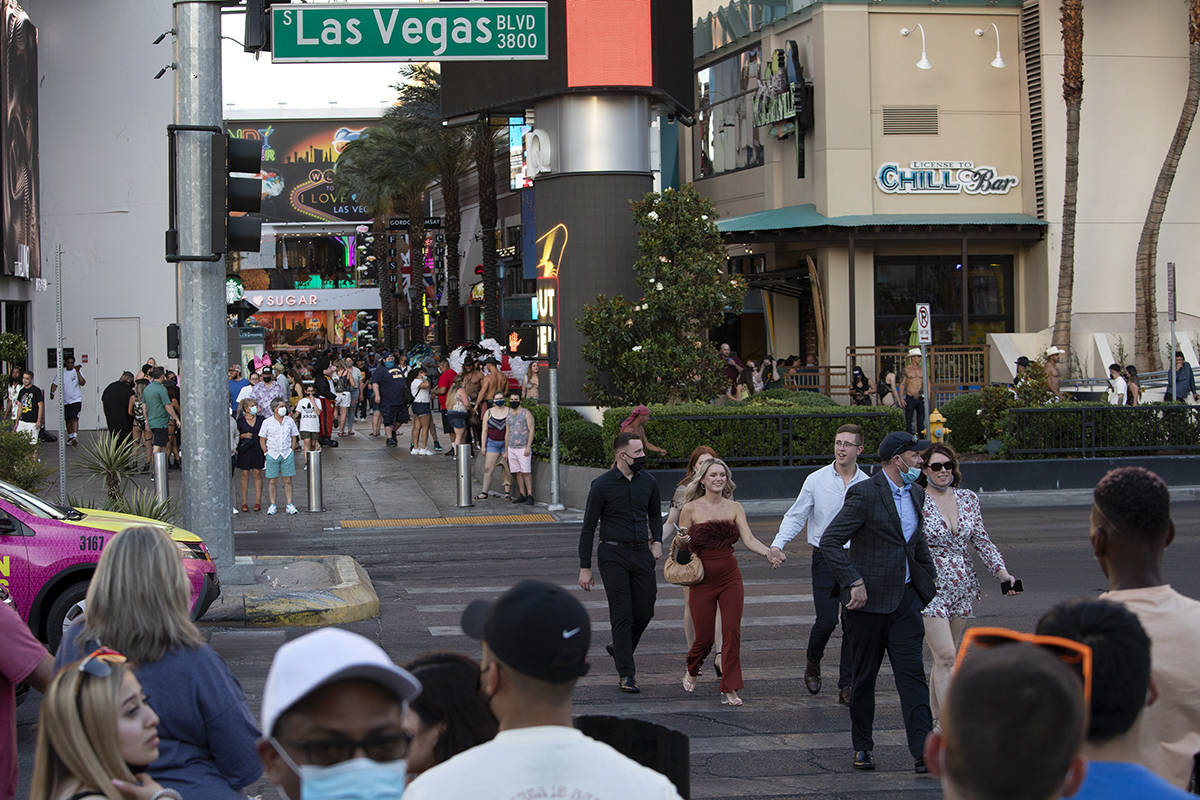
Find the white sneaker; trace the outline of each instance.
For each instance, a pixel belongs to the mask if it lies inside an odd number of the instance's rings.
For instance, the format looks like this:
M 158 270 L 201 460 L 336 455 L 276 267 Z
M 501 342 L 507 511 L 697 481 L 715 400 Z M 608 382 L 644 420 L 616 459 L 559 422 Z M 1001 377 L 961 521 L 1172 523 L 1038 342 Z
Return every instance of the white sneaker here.
M 427 448 L 417 451 L 422 455 L 426 456 L 430 456 L 434 455 L 433 451 Z
M 270 504 L 267 509 L 266 514 L 269 515 L 276 515 L 276 504 Z
M 286 511 L 289 515 L 293 515 L 298 514 L 298 510 L 293 504 L 289 503 L 286 507 Z

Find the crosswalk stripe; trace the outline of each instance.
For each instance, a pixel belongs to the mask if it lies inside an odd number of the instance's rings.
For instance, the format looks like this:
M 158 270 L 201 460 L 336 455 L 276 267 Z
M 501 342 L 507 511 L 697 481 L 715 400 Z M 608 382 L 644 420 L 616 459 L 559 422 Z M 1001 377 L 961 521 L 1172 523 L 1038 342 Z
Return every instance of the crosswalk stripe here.
M 513 583 L 498 585 L 460 586 L 448 587 L 444 585 L 414 586 L 406 586 L 405 591 L 412 595 L 435 594 L 452 594 L 465 596 L 474 595 L 497 595 L 510 589 L 517 580 L 515 577 Z M 785 587 L 796 585 L 797 581 L 783 578 L 758 579 L 754 578 L 743 578 L 744 587 L 766 586 Z M 672 592 L 682 588 L 661 580 L 657 585 L 659 592 Z M 560 586 L 569 591 L 579 591 L 578 583 L 572 582 L 561 582 Z M 603 594 L 603 586 L 598 580 L 591 594 Z M 805 580 L 805 586 L 811 585 Z
M 776 626 L 781 627 L 811 624 L 816 617 L 809 615 L 799 616 L 782 616 L 744 617 L 741 624 L 743 628 Z M 682 619 L 661 620 L 655 619 L 650 622 L 647 630 L 682 630 L 683 626 Z M 446 625 L 442 626 L 428 626 L 431 635 L 437 637 L 465 635 L 459 625 Z
M 755 605 L 781 603 L 811 603 L 813 599 L 812 594 L 789 594 L 787 595 L 749 595 L 745 597 L 745 605 Z M 417 605 L 417 611 L 423 613 L 461 613 L 464 607 L 463 603 L 449 604 Z M 666 598 L 658 598 L 655 603 L 655 609 L 667 607 L 683 607 L 685 600 L 681 597 L 670 597 Z M 581 602 L 584 607 L 590 609 L 607 609 L 607 600 L 586 600 Z

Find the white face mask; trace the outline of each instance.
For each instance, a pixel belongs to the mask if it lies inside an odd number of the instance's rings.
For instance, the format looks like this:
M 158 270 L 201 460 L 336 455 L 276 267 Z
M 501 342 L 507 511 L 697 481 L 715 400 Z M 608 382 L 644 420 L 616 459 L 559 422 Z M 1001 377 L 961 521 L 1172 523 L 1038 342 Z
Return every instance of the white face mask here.
M 257 414 L 258 410 L 257 406 L 255 405 L 251 405 L 253 406 L 248 407 L 248 412 L 252 415 L 253 415 Z
M 275 412 L 278 417 L 282 417 L 286 414 L 286 409 L 282 406 L 277 408 Z

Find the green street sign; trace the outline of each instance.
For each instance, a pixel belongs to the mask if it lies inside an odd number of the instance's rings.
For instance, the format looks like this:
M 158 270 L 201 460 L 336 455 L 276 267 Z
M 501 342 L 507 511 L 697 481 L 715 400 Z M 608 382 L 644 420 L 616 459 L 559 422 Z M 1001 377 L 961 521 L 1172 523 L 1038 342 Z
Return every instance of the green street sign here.
M 333 62 L 491 60 L 546 60 L 548 31 L 546 2 L 319 4 L 272 6 L 272 62 Z

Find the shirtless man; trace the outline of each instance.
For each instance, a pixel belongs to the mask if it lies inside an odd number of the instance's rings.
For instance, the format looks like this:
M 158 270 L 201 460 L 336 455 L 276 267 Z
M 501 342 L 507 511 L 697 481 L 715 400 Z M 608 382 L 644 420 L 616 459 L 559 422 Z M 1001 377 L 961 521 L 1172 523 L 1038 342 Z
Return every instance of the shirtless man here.
M 1061 373 L 1059 364 L 1061 355 L 1064 351 L 1056 346 L 1052 346 L 1046 350 L 1046 361 L 1044 365 L 1044 370 L 1047 382 L 1047 388 L 1056 395 L 1060 395 L 1061 379 Z
M 924 374 L 921 362 L 921 352 L 919 348 L 913 348 L 908 351 L 910 358 L 903 371 L 903 382 L 897 393 L 900 407 L 904 409 L 906 430 L 914 434 L 919 434 L 924 421 L 924 399 L 923 392 Z
M 476 407 L 480 416 L 490 405 L 490 399 L 498 394 L 503 395 L 507 390 L 507 382 L 505 377 L 494 359 L 484 361 L 484 374 L 479 394 L 476 400 Z
M 480 368 L 473 359 L 466 359 L 463 364 L 463 387 L 473 408 L 478 398 L 482 397 L 481 390 L 484 376 Z M 480 420 L 481 415 L 477 413 L 468 417 L 468 442 L 472 439 L 477 445 L 481 441 Z

